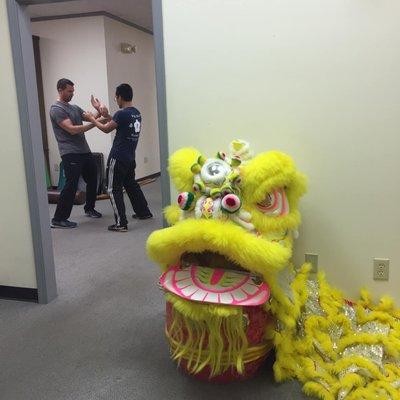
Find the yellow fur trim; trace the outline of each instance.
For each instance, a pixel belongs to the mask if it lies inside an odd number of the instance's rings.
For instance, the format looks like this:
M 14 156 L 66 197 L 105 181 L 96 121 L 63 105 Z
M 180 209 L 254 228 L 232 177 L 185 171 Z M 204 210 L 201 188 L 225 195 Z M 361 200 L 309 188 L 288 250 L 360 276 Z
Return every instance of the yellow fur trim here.
M 269 281 L 272 273 L 285 267 L 291 255 L 291 249 L 284 247 L 277 243 L 270 242 L 245 231 L 241 227 L 230 221 L 186 219 L 173 226 L 154 232 L 149 236 L 147 243 L 147 251 L 150 258 L 164 266 L 179 263 L 180 257 L 184 252 L 201 252 L 209 250 L 217 252 L 239 263 L 242 267 L 254 272 L 262 274 Z M 245 241 L 246 246 L 242 246 Z
M 190 191 L 192 190 L 193 182 L 193 174 L 191 170 L 192 165 L 196 163 L 199 157 L 200 153 L 196 149 L 192 148 L 184 148 L 177 151 L 172 155 L 170 156 L 168 169 L 172 180 L 175 186 L 179 192 Z
M 164 215 L 166 220 L 169 225 L 175 225 L 179 220 L 182 212 L 178 205 L 169 205 L 171 206 L 167 206 L 164 210 Z

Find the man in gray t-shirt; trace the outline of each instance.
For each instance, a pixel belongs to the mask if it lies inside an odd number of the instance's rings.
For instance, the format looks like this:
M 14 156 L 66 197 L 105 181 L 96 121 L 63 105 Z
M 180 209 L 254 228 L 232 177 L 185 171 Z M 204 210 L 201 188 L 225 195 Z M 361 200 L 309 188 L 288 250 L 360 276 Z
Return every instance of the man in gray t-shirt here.
M 62 160 L 66 178 L 66 184 L 61 192 L 55 213 L 52 222 L 52 227 L 57 228 L 75 228 L 77 224 L 68 220 L 72 210 L 74 200 L 78 185 L 81 174 L 87 185 L 85 212 L 87 216 L 94 218 L 100 218 L 102 215 L 95 210 L 96 193 L 97 183 L 97 167 L 85 137 L 84 133 L 94 127 L 92 123 L 83 125 L 83 121 L 88 121 L 86 114 L 79 106 L 69 104 L 73 96 L 74 90 L 74 84 L 69 80 L 64 78 L 57 81 L 57 88 L 59 96 L 58 100 L 51 106 L 50 113 L 50 117 Z
M 50 116 L 55 136 L 57 140 L 60 156 L 71 153 L 80 154 L 89 153 L 91 152 L 84 134 L 71 134 L 59 125 L 60 123 L 69 118 L 74 126 L 82 126 L 84 111 L 78 106 L 65 103 L 58 100 L 50 107 Z

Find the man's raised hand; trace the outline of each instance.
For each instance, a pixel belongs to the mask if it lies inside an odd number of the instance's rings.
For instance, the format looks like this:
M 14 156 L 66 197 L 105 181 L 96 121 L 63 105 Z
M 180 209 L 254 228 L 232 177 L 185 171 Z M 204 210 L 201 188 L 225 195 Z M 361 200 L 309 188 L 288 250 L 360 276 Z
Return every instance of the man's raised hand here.
M 91 98 L 91 103 L 94 108 L 95 108 L 98 112 L 101 106 L 101 104 L 99 100 L 99 99 L 94 97 L 92 93 Z
M 103 116 L 105 118 L 109 118 L 109 111 L 107 107 L 103 104 L 101 104 L 100 108 L 98 109 L 100 110 L 98 110 L 102 117 Z

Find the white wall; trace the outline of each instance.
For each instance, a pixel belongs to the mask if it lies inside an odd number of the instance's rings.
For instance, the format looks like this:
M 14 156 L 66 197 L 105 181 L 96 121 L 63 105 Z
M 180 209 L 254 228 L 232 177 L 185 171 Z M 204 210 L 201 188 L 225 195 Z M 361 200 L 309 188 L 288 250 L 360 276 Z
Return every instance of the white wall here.
M 0 108 L 2 112 L 2 144 L 0 148 L 0 179 L 3 188 L 0 198 L 0 241 L 1 245 L 0 258 L 0 285 L 33 288 L 37 288 L 29 211 L 28 198 L 21 137 L 16 90 L 6 7 L 6 1 L 0 1 L 0 52 L 0 63 L 1 67 L 0 80 Z
M 400 4 L 397 0 L 359 1 L 336 0 L 327 2 L 316 0 L 245 1 L 241 0 L 206 0 L 200 1 L 171 0 L 163 2 L 169 142 L 171 152 L 183 146 L 193 145 L 210 154 L 225 148 L 231 139 L 238 137 L 249 140 L 257 151 L 279 149 L 293 156 L 299 168 L 309 176 L 309 192 L 302 202 L 303 223 L 296 251 L 296 263 L 302 262 L 305 251 L 319 253 L 320 267 L 326 270 L 329 281 L 351 296 L 356 296 L 359 288 L 365 285 L 377 295 L 387 293 L 400 300 L 398 286 L 400 282 L 400 178 L 400 78 L 400 32 L 399 28 Z M 390 282 L 373 282 L 372 277 L 372 257 L 387 257 L 391 259 Z
M 102 16 L 52 20 L 32 23 L 32 33 L 40 37 L 40 46 L 44 93 L 47 118 L 47 128 L 49 143 L 52 184 L 57 185 L 58 179 L 58 173 L 54 168 L 61 161 L 49 116 L 49 108 L 57 99 L 56 82 L 63 77 L 70 79 L 75 83 L 75 94 L 71 103 L 76 104 L 85 110 L 92 109 L 90 102 L 90 96 L 93 92 L 97 97 L 104 99 L 108 98 L 107 70 L 105 44 L 104 20 Z M 86 137 L 92 152 L 102 152 L 106 162 L 112 143 L 111 135 L 106 135 L 96 128 L 87 132 Z
M 105 17 L 105 33 L 108 79 L 109 101 L 111 112 L 115 112 L 118 108 L 114 99 L 116 85 L 127 83 L 133 87 L 134 93 L 133 103 L 140 111 L 142 115 L 142 129 L 136 153 L 136 177 L 139 178 L 160 172 L 159 147 L 156 96 L 154 56 L 153 36 L 149 34 L 109 18 Z M 137 48 L 137 52 L 133 54 L 125 54 L 120 51 L 120 42 L 134 44 Z

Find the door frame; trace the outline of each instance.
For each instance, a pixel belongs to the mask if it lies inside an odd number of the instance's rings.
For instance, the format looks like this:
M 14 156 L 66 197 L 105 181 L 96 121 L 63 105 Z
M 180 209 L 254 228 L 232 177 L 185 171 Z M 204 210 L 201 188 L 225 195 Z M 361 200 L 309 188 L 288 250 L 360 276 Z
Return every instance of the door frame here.
M 45 176 L 45 160 L 44 160 L 38 97 L 30 20 L 27 10 L 27 5 L 62 2 L 68 0 L 6 0 L 18 104 L 20 125 L 28 195 L 30 217 L 38 295 L 38 302 L 44 304 L 48 303 L 57 297 L 57 290 L 54 257 L 47 198 Z M 163 207 L 170 203 L 170 192 L 169 179 L 167 173 L 168 147 L 165 77 L 164 52 L 162 21 L 162 0 L 152 0 L 156 77 L 160 150 L 162 202 Z

